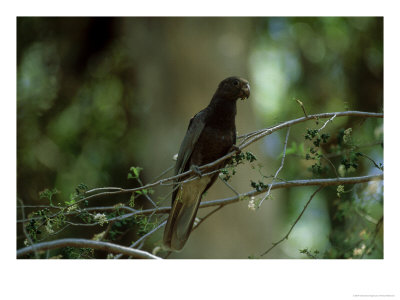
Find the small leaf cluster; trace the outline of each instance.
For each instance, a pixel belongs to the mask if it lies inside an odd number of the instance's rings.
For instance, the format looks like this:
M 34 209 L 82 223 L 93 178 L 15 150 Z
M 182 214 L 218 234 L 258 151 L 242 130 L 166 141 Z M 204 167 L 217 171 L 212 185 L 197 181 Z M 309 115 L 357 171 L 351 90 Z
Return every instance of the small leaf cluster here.
M 321 143 L 327 143 L 329 138 L 330 138 L 330 135 L 326 133 L 320 135 L 317 129 L 307 129 L 307 132 L 305 136 L 305 140 L 309 140 L 312 141 L 313 145 L 318 148 L 319 146 L 320 148 Z M 313 153 L 317 153 L 315 152 L 310 152 Z M 311 149 L 313 149 L 312 147 Z
M 114 222 L 109 233 L 109 238 L 114 241 L 118 239 L 125 234 L 126 230 L 130 229 L 135 228 L 135 232 L 140 236 L 142 236 L 146 234 L 157 226 L 157 221 L 151 222 L 148 216 L 138 214 L 133 216 L 134 217 L 126 218 Z M 107 216 L 110 218 L 110 215 Z
M 329 138 L 330 138 L 330 135 L 325 133 L 320 135 L 318 129 L 307 129 L 306 132 L 305 136 L 305 140 L 308 140 L 312 142 L 313 146 L 309 148 L 309 153 L 306 153 L 305 158 L 307 160 L 313 159 L 318 161 L 311 166 L 311 170 L 314 175 L 318 176 L 327 171 L 328 167 L 322 165 L 320 160 L 322 156 L 319 149 L 321 145 L 327 143 Z
M 337 194 L 338 198 L 341 198 L 341 195 L 345 192 L 344 187 L 344 185 L 338 185 L 337 188 Z
M 79 207 L 78 206 L 74 204 L 79 200 L 85 198 L 85 194 L 88 189 L 88 187 L 86 184 L 82 183 L 81 183 L 75 188 L 75 192 L 70 194 L 69 199 L 70 200 L 65 200 L 64 203 L 68 206 L 69 206 L 68 210 L 71 211 L 76 209 Z M 88 206 L 88 201 L 84 201 L 84 205 L 87 206 Z
M 258 183 L 251 180 L 251 187 L 255 188 L 259 193 L 261 191 L 268 187 L 269 186 L 265 184 L 261 181 L 258 181 Z
M 84 195 L 88 189 L 88 187 L 85 183 L 81 183 L 75 188 L 76 194 L 76 195 L 83 196 L 84 196 Z
M 338 143 L 338 144 L 342 146 L 345 145 L 352 145 L 352 139 L 351 135 L 352 133 L 352 128 L 343 129 L 343 127 L 338 133 L 337 137 Z
M 44 208 L 30 214 L 30 219 L 28 223 L 25 227 L 32 241 L 35 242 L 40 238 L 42 238 L 42 235 L 49 234 L 53 233 L 55 228 L 58 228 L 65 224 L 65 216 L 63 213 L 54 215 L 52 217 L 51 212 L 48 208 Z M 42 230 L 43 226 L 46 230 L 43 232 Z
M 144 189 L 136 191 L 132 193 L 129 202 L 129 206 L 134 208 L 136 196 L 145 196 L 150 195 L 154 193 L 154 190 L 150 188 L 148 189 Z M 131 166 L 130 170 L 127 177 L 129 179 L 134 179 L 138 181 L 140 185 L 142 182 L 140 179 L 140 174 L 143 169 L 144 168 L 138 167 Z
M 69 247 L 66 247 L 62 248 L 62 258 L 71 259 L 87 259 L 94 258 L 94 249 L 90 248 L 81 248 Z
M 225 167 L 227 168 L 222 168 L 220 171 L 220 175 L 222 179 L 223 180 L 225 181 L 229 181 L 232 176 L 236 174 L 236 170 L 233 168 Z
M 61 192 L 56 189 L 57 188 L 53 188 L 52 190 L 46 188 L 46 189 L 40 192 L 39 193 L 39 198 L 42 199 L 44 198 L 49 200 L 50 205 L 53 206 L 53 204 L 52 199 L 54 195 L 59 193 Z
M 326 166 L 322 166 L 321 162 L 318 162 L 316 163 L 311 166 L 311 170 L 314 175 L 318 176 L 324 173 L 328 170 L 328 167 Z
M 134 218 L 135 223 L 138 227 L 137 234 L 138 232 L 139 236 L 143 236 L 156 227 L 157 223 L 158 222 L 150 222 L 150 220 L 147 216 L 141 215 L 135 215 Z
M 115 221 L 112 225 L 110 230 L 108 234 L 108 238 L 113 241 L 114 241 L 120 238 L 125 232 L 127 228 L 131 228 L 135 225 L 133 216 L 129 218 L 125 218 L 121 220 Z M 107 215 L 107 219 L 110 219 L 114 217 L 122 215 L 122 214 L 123 213 L 118 210 L 114 210 L 114 211 L 108 214 Z
M 140 167 L 134 167 L 132 166 L 129 171 L 128 174 L 127 178 L 130 179 L 138 179 L 142 170 L 144 169 Z
M 233 156 L 232 155 L 232 160 L 233 160 L 231 164 L 232 164 L 235 166 L 239 165 L 240 164 L 245 162 L 243 161 L 247 161 L 251 163 L 257 160 L 256 156 L 251 152 L 248 151 L 244 153 L 242 152 L 241 152 Z
M 43 232 L 38 228 L 40 227 L 40 223 L 35 219 L 31 219 L 26 227 L 27 232 L 32 241 L 35 242 L 38 240 L 38 236 Z
M 129 206 L 133 208 L 135 205 L 136 196 L 141 196 L 152 195 L 154 193 L 154 189 L 148 188 L 149 189 L 145 189 L 134 191 L 131 195 L 129 202 Z
M 351 152 L 348 158 L 343 157 L 341 161 L 341 164 L 345 167 L 346 171 L 352 167 L 352 168 L 357 169 L 358 167 L 358 158 L 363 155 L 359 152 Z
M 251 163 L 257 160 L 256 156 L 251 152 L 247 151 L 246 153 L 241 152 L 233 156 L 232 157 L 226 167 L 221 169 L 220 173 L 221 177 L 224 181 L 229 181 L 231 177 L 235 175 L 236 173 L 236 169 L 235 169 L 238 165 L 243 163 L 247 160 L 250 164 Z
M 77 215 L 77 217 L 81 219 L 84 223 L 90 224 L 90 223 L 94 222 L 94 216 L 85 210 L 81 210 Z
M 317 249 L 313 251 L 311 251 L 307 248 L 303 248 L 305 249 L 301 249 L 298 251 L 302 254 L 304 254 L 308 256 L 309 258 L 316 259 L 318 258 L 318 254 L 320 253 Z
M 357 146 L 353 142 L 351 134 L 352 134 L 352 128 L 347 128 L 346 130 L 342 129 L 339 132 L 337 136 L 338 144 L 335 150 L 340 156 L 341 154 L 340 165 L 338 169 L 340 176 L 344 176 L 348 172 L 355 171 L 359 166 L 359 158 L 364 155 L 360 152 L 356 152 Z
M 318 129 L 307 129 L 306 132 L 305 139 L 307 140 L 311 140 L 309 141 L 313 140 L 313 138 L 317 136 L 318 132 Z

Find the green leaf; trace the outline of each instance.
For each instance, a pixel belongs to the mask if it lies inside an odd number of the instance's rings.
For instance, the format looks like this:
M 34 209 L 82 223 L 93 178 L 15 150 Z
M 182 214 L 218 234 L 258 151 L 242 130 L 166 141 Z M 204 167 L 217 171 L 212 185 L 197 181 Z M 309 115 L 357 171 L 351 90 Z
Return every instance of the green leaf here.
M 45 198 L 49 200 L 51 206 L 52 204 L 53 206 L 52 199 L 53 195 L 60 193 L 56 188 L 54 188 L 51 190 L 50 190 L 46 188 L 46 189 L 40 192 L 39 193 L 39 198 L 41 199 Z
M 129 206 L 133 208 L 135 204 L 135 196 L 133 192 L 130 198 L 129 205 Z
M 140 173 L 143 169 L 144 168 L 138 167 L 132 167 L 131 169 L 136 177 L 137 178 L 139 177 Z
M 132 167 L 131 166 L 130 171 L 128 174 L 128 179 L 138 179 L 141 171 L 144 169 L 140 167 Z

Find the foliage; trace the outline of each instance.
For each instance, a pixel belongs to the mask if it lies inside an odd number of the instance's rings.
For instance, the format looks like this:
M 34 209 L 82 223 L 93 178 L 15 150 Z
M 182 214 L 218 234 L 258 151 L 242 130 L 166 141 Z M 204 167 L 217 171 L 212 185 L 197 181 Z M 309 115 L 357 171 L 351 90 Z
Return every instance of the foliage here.
M 39 193 L 39 198 L 41 199 L 45 198 L 49 200 L 51 206 L 52 204 L 53 206 L 52 199 L 53 195 L 57 194 L 58 193 L 60 192 L 55 188 L 51 190 L 47 189 L 45 189 L 45 190 Z
M 244 153 L 239 153 L 233 156 L 230 161 L 225 168 L 222 168 L 220 172 L 222 177 L 221 177 L 224 181 L 228 181 L 230 180 L 232 176 L 236 174 L 236 167 L 241 164 L 245 163 L 246 161 L 250 163 L 251 163 L 257 160 L 256 156 L 251 152 L 247 151 Z

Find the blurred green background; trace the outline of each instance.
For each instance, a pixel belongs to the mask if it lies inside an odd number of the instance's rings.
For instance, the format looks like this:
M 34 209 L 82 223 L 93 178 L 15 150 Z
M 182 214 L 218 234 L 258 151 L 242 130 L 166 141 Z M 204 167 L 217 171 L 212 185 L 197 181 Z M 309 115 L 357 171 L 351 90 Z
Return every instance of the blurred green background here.
M 252 93 L 248 101 L 238 102 L 237 131 L 242 134 L 302 116 L 302 111 L 294 99 L 301 99 L 308 114 L 349 110 L 383 112 L 383 18 L 364 17 L 346 18 L 327 17 L 299 18 L 272 17 L 258 18 L 240 17 L 212 18 L 60 18 L 18 17 L 17 22 L 17 195 L 27 205 L 44 204 L 37 194 L 47 188 L 57 188 L 60 192 L 56 201 L 63 202 L 80 182 L 86 183 L 90 188 L 107 186 L 132 187 L 138 184 L 126 177 L 131 166 L 142 166 L 141 181 L 148 183 L 174 163 L 172 157 L 177 153 L 191 117 L 208 104 L 219 82 L 226 77 L 236 75 L 249 79 Z M 273 199 L 264 202 L 258 211 L 249 210 L 246 201 L 227 206 L 211 217 L 191 235 L 183 252 L 172 254 L 169 258 L 244 258 L 261 253 L 285 234 L 315 188 L 293 188 L 273 192 Z M 298 249 L 316 249 L 327 258 L 348 258 L 359 246 L 363 228 L 373 232 L 374 226 L 364 224 L 362 219 L 354 223 L 334 218 L 339 206 L 335 188 L 326 188 L 317 195 L 287 242 L 274 249 L 266 258 L 306 258 Z M 337 118 L 325 130 L 335 136 L 340 129 L 353 128 L 354 138 L 358 145 L 368 145 L 361 150 L 378 163 L 383 163 L 383 120 L 344 118 Z M 252 145 L 247 149 L 257 155 L 264 174 L 273 175 L 279 166 L 286 131 L 282 130 Z M 383 214 L 382 183 L 356 185 L 348 195 L 350 204 L 359 201 L 373 218 L 379 219 Z M 308 168 L 311 162 L 295 156 L 287 156 L 284 168 L 279 177 L 287 180 L 313 178 Z M 250 191 L 250 180 L 257 181 L 260 177 L 257 171 L 241 165 L 230 183 L 240 192 Z M 63 232 L 60 237 L 90 237 L 105 228 L 73 228 Z M 313 126 L 308 123 L 292 128 L 288 146 L 304 143 L 305 129 Z M 207 200 L 233 196 L 232 192 L 220 181 L 206 195 Z M 379 173 L 368 160 L 362 160 L 354 176 Z M 161 230 L 146 242 L 144 249 L 150 251 L 161 242 Z M 129 194 L 115 199 L 102 199 L 92 204 L 103 205 L 129 201 Z M 375 239 L 381 244 L 368 257 L 383 258 L 383 232 Z M 121 243 L 129 245 L 135 237 L 135 233 L 128 233 Z M 19 225 L 17 235 L 17 246 L 22 247 L 24 238 Z M 159 196 L 166 194 L 170 189 L 164 187 L 157 190 Z M 202 209 L 200 215 L 206 214 L 208 210 Z M 332 172 L 324 177 L 335 177 Z M 169 198 L 162 205 L 169 205 Z

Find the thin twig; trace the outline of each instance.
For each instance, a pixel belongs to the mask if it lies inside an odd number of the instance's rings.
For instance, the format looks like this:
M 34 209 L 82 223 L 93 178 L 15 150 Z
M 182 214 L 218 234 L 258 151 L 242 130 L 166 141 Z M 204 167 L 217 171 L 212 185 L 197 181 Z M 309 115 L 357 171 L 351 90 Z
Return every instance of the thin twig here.
M 343 154 L 347 154 L 352 151 L 364 148 L 373 147 L 373 146 L 382 145 L 383 143 L 383 141 L 380 141 L 372 143 L 356 146 L 358 145 L 353 145 L 352 148 L 354 149 L 347 149 L 343 150 L 343 151 L 326 154 L 327 159 L 328 158 L 332 158 L 342 156 Z
M 129 248 L 134 248 L 143 241 L 159 229 L 166 225 L 166 220 L 161 223 L 155 228 L 150 231 L 144 235 L 132 244 Z M 118 259 L 123 256 L 123 254 L 119 254 L 114 257 L 116 259 Z
M 272 185 L 275 181 L 279 173 L 283 167 L 286 155 L 286 151 L 288 140 L 288 139 L 290 132 L 290 127 L 288 127 L 288 128 L 285 140 L 281 164 L 279 168 L 276 172 L 273 178 L 271 183 L 268 188 L 268 190 L 266 194 L 262 199 L 258 205 L 258 209 L 259 208 L 265 199 L 269 196 L 271 191 Z
M 23 209 L 30 208 L 52 208 L 57 209 L 66 208 L 62 206 L 48 205 L 25 205 L 23 206 L 17 206 L 18 210 L 20 208 L 25 208 Z
M 291 227 L 285 236 L 277 242 L 273 243 L 271 247 L 262 254 L 260 255 L 262 256 L 266 255 L 268 253 L 274 248 L 288 238 L 291 232 L 302 216 L 310 203 L 314 197 L 323 187 L 324 186 L 320 186 L 310 197 L 303 209 Z
M 30 245 L 34 245 L 34 244 L 31 238 L 24 225 L 25 224 L 22 224 L 23 232 L 27 240 Z M 21 208 L 21 210 L 22 218 L 25 219 L 25 215 L 24 204 L 22 200 L 18 198 L 16 199 L 20 202 Z M 35 249 L 34 253 L 36 258 L 39 258 L 39 255 Z
M 107 242 L 98 241 L 83 239 L 69 238 L 40 243 L 33 245 L 17 250 L 17 257 L 23 256 L 35 251 L 39 251 L 67 247 L 90 248 L 104 251 L 114 253 L 121 253 L 125 255 L 130 256 L 137 258 L 156 259 L 160 259 L 160 258 L 149 253 L 141 250 L 133 249 L 123 246 Z
M 50 236 L 56 236 L 60 233 L 66 229 L 71 225 L 69 224 L 66 225 L 57 231 L 47 234 Z M 46 237 L 44 238 L 36 241 L 38 242 L 45 241 L 43 240 L 48 239 L 48 237 Z
M 81 210 L 66 212 L 64 214 L 65 216 L 69 216 L 78 214 L 84 212 L 90 212 L 95 211 L 93 212 L 100 211 L 106 211 L 113 210 L 117 209 L 115 205 L 113 206 L 106 206 L 88 207 Z M 127 206 L 122 206 L 118 208 L 118 209 L 125 210 L 127 210 L 131 212 L 140 212 L 140 210 L 137 210 Z M 41 217 L 32 217 L 34 218 L 27 219 L 23 219 L 17 220 L 17 223 L 26 222 L 30 220 L 40 220 L 43 218 Z M 47 218 L 53 218 L 59 214 L 61 213 L 57 211 L 57 213 L 50 216 Z M 60 208 L 64 208 L 66 207 L 62 207 Z
M 153 181 L 157 180 L 166 174 L 170 171 L 174 169 L 175 165 L 175 162 L 174 164 L 162 172 L 157 176 L 153 179 Z
M 338 174 L 336 169 L 334 165 L 330 159 L 328 158 L 323 154 L 320 155 L 322 155 L 322 159 L 323 158 L 329 163 L 335 174 L 338 179 L 340 177 L 339 174 Z
M 85 194 L 89 194 L 95 192 L 110 191 L 110 190 L 113 191 L 118 191 L 123 189 L 119 187 L 99 187 L 101 188 L 96 188 L 89 190 L 85 191 Z
M 200 225 L 201 224 L 208 218 L 212 215 L 219 210 L 225 206 L 223 205 L 221 205 L 219 206 L 200 219 L 200 221 L 193 227 L 192 231 L 193 231 L 199 227 Z
M 167 220 L 165 220 L 161 223 L 155 228 L 150 231 L 146 234 L 144 235 L 134 243 L 129 247 L 132 248 L 136 247 L 139 243 L 147 238 L 155 232 L 164 226 L 167 222 Z
M 100 241 L 105 241 L 107 237 L 107 236 L 112 228 L 112 227 L 115 222 L 112 221 L 111 223 L 110 221 L 106 229 L 100 239 Z
M 378 220 L 375 219 L 369 215 L 362 212 L 355 206 L 355 209 L 356 213 L 367 221 L 375 225 L 379 224 L 378 223 Z
M 383 216 L 382 216 L 377 223 L 375 229 L 374 235 L 371 241 L 367 247 L 365 249 L 362 254 L 360 258 L 362 259 L 366 253 L 367 254 L 368 254 L 369 250 L 370 252 L 375 242 L 378 233 L 379 233 L 381 226 L 382 228 L 383 222 Z
M 333 114 L 333 117 L 326 121 L 324 124 L 318 131 L 319 132 L 323 129 L 325 128 L 328 123 L 334 121 L 332 120 L 336 117 L 336 113 L 334 116 Z
M 301 107 L 306 118 L 307 117 L 309 116 L 307 114 L 305 108 L 302 102 L 303 101 L 298 100 L 300 99 L 295 99 L 296 101 Z
M 234 193 L 234 194 L 239 195 L 239 193 L 234 189 L 232 185 L 231 185 L 226 181 L 221 178 L 222 177 L 217 177 Z
M 158 207 L 157 206 L 148 194 L 149 193 L 143 193 L 144 195 L 154 207 Z M 140 185 L 140 186 L 144 186 L 142 182 L 138 176 L 137 179 L 137 180 Z
M 382 171 L 383 171 L 383 167 L 378 165 L 373 159 L 363 153 L 359 153 L 362 154 L 360 155 L 366 158 L 372 162 L 376 168 L 377 168 Z

